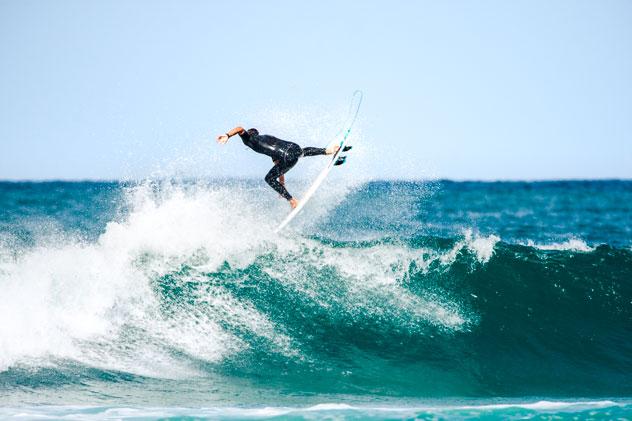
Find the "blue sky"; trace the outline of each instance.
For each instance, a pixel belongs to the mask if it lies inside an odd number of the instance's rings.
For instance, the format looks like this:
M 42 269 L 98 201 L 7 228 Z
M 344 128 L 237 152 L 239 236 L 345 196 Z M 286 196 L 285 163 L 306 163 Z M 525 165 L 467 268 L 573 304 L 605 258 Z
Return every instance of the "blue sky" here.
M 372 178 L 522 179 L 632 177 L 632 1 L 323 1 L 311 2 L 285 1 L 0 1 L 0 179 L 112 179 L 174 173 L 203 177 L 263 177 L 271 163 L 235 142 L 220 148 L 211 139 L 237 124 L 260 127 L 263 131 L 307 145 L 328 137 L 340 122 L 340 115 L 355 88 L 364 90 L 365 97 L 356 139 L 364 173 Z

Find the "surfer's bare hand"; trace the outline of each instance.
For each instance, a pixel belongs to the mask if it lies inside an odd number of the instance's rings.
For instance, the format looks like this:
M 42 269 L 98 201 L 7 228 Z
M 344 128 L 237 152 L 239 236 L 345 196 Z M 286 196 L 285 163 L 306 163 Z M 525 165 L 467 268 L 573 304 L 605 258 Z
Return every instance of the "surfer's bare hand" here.
M 228 140 L 229 139 L 227 135 L 225 134 L 217 136 L 217 142 L 221 144 L 225 144 Z
M 333 145 L 335 146 L 328 147 L 325 152 L 326 152 L 327 155 L 331 155 L 336 153 L 340 148 L 340 146 L 338 145 Z
M 293 198 L 289 200 L 290 205 L 294 210 L 298 205 L 298 200 L 294 198 Z

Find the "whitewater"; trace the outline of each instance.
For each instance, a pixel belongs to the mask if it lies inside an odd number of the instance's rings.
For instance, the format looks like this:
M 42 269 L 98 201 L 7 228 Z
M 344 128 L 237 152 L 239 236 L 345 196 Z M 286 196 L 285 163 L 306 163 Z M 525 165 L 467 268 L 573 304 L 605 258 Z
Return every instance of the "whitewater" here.
M 437 181 L 355 181 L 330 183 L 288 230 L 275 236 L 273 230 L 288 208 L 259 180 L 158 180 L 134 182 L 0 182 L 0 416 L 133 419 L 162 417 L 241 418 L 284 418 L 339 417 L 383 419 L 426 418 L 585 416 L 596 413 L 606 418 L 630 417 L 632 389 L 632 284 L 632 181 L 595 181 L 488 183 Z

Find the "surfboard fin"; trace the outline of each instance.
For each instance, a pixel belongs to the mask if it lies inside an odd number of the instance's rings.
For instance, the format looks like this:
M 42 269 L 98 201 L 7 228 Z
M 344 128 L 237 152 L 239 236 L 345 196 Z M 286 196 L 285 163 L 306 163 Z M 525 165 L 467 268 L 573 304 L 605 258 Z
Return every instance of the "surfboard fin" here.
M 346 156 L 342 156 L 338 157 L 334 164 L 334 166 L 338 166 L 344 164 L 346 160 Z

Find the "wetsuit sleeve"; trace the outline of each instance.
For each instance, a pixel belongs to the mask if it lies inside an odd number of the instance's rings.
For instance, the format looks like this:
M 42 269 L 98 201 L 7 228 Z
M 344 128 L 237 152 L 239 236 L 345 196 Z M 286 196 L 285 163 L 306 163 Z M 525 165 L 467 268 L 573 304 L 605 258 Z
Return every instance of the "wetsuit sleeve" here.
M 239 135 L 243 142 L 246 143 L 250 142 L 251 138 L 250 139 L 250 135 L 245 129 L 243 132 L 239 133 Z

